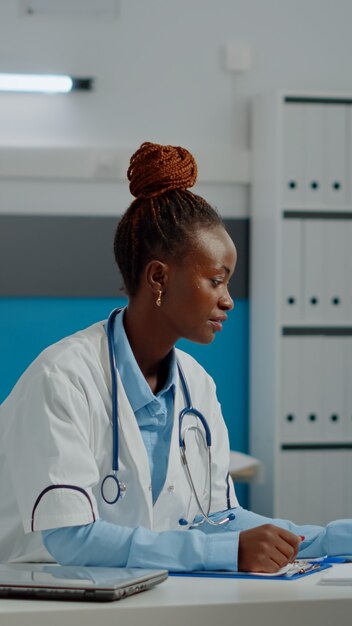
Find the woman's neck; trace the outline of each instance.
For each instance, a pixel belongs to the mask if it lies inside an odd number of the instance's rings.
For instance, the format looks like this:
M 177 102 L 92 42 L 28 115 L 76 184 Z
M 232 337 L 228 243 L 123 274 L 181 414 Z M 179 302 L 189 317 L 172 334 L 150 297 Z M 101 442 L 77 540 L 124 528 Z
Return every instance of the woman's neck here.
M 155 306 L 149 310 L 145 303 L 139 303 L 138 298 L 130 302 L 125 312 L 124 319 L 124 325 L 125 331 L 135 358 L 143 374 L 154 393 L 163 387 L 166 381 L 167 373 L 165 366 L 165 359 L 174 346 L 175 341 L 172 340 L 165 331 L 155 310 Z

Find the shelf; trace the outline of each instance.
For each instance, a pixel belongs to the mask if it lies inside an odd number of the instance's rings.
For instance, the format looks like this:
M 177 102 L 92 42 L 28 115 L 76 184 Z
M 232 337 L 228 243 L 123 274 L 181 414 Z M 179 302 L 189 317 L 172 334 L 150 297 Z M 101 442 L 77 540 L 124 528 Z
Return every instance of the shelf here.
M 257 481 L 262 471 L 262 465 L 259 460 L 247 454 L 231 450 L 230 455 L 229 473 L 233 480 L 237 482 L 248 482 Z
M 294 323 L 296 324 L 286 324 L 282 326 L 281 331 L 282 336 L 312 336 L 316 335 L 335 336 L 352 336 L 352 324 L 326 324 L 328 323 L 320 324 L 313 324 L 315 325 L 304 323 L 300 324 Z
M 250 452 L 263 463 L 263 482 L 250 485 L 250 508 L 263 515 L 294 520 L 297 524 L 316 523 L 324 525 L 336 517 L 349 517 L 352 507 L 349 485 L 352 468 L 352 250 L 352 94 L 280 93 L 256 98 L 253 107 L 253 180 L 251 201 L 250 318 Z M 326 484 L 338 484 L 341 488 L 331 490 L 326 501 Z
M 282 217 L 285 219 L 322 219 L 341 220 L 352 219 L 352 208 L 348 207 L 342 208 L 343 207 L 335 208 L 315 208 L 309 207 L 304 208 L 297 207 L 293 208 L 284 208 L 282 212 Z
M 352 450 L 352 442 L 347 441 L 345 442 L 317 442 L 289 443 L 285 443 L 281 444 L 281 450 L 291 451 L 304 450 Z

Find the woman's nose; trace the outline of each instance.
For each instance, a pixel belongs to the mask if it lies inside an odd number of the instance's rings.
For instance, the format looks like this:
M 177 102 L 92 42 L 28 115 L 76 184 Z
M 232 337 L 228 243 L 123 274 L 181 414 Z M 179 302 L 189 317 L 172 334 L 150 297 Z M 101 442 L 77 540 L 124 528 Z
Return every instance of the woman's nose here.
M 229 291 L 227 290 L 225 294 L 221 297 L 219 304 L 221 309 L 226 310 L 232 310 L 234 307 L 234 301 L 230 295 Z

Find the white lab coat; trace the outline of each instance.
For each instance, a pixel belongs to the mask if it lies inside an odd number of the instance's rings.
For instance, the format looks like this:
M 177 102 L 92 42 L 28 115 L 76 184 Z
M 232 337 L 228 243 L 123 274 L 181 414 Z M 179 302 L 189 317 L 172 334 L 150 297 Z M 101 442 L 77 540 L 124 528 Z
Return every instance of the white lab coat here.
M 89 524 L 98 518 L 120 525 L 132 527 L 143 526 L 157 531 L 181 529 L 179 518 L 192 520 L 199 511 L 180 459 L 178 415 L 185 405 L 181 385 L 176 388 L 174 421 L 167 474 L 164 486 L 154 506 L 152 500 L 151 479 L 147 455 L 138 425 L 119 378 L 119 477 L 127 486 L 126 496 L 113 505 L 106 504 L 101 495 L 101 482 L 111 470 L 112 459 L 111 392 L 111 376 L 104 323 L 100 322 L 49 347 L 28 368 L 0 409 L 0 561 L 51 560 L 41 541 L 41 530 L 58 527 Z M 231 483 L 229 489 L 226 480 L 229 462 L 228 436 L 216 395 L 213 381 L 196 361 L 184 352 L 177 350 L 177 355 L 186 377 L 194 406 L 205 415 L 212 434 L 212 512 L 227 509 L 227 494 L 232 507 L 239 506 Z M 197 489 L 205 509 L 208 503 L 207 456 L 201 445 L 199 436 L 190 431 L 187 440 L 187 455 Z M 191 415 L 184 420 L 184 426 L 197 423 Z

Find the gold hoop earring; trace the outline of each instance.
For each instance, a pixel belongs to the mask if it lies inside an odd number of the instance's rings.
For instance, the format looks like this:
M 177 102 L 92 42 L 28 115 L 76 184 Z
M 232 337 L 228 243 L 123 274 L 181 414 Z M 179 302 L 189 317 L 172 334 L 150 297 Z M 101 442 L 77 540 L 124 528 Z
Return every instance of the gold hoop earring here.
M 156 302 L 156 304 L 159 308 L 161 306 L 161 302 L 162 292 L 163 291 L 159 290 L 158 295 Z

